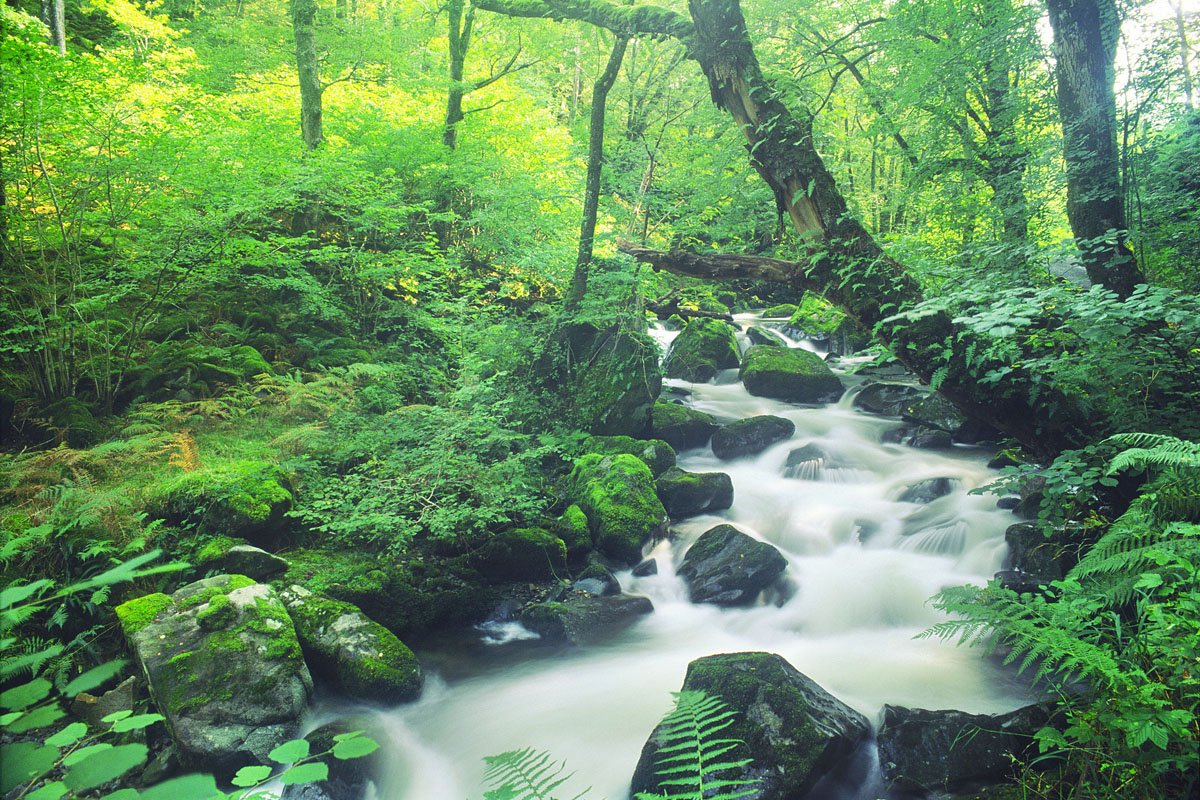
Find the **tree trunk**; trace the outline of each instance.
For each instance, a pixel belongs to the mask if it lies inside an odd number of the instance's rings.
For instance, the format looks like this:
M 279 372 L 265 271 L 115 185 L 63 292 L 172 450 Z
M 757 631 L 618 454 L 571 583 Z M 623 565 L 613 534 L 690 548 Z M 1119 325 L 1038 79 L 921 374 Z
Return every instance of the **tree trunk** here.
M 323 142 L 322 119 L 322 98 L 323 88 L 320 82 L 315 32 L 316 17 L 318 6 L 315 0 L 291 0 L 293 31 L 296 48 L 296 58 L 301 100 L 301 131 L 303 140 L 309 150 L 314 150 Z
M 1067 171 L 1067 213 L 1082 262 L 1091 281 L 1105 286 L 1126 299 L 1137 284 L 1146 282 L 1127 243 L 1127 227 L 1121 193 L 1116 136 L 1116 114 L 1113 67 L 1119 35 L 1120 22 L 1115 0 L 1047 0 L 1056 58 L 1055 73 Z
M 1182 0 L 1178 0 L 1172 6 L 1175 17 L 1181 63 L 1181 68 L 1186 107 L 1189 112 L 1194 111 L 1193 94 L 1193 84 L 1190 66 L 1190 48 L 1186 28 Z
M 48 41 L 50 45 L 59 51 L 60 56 L 66 56 L 65 23 L 65 13 L 64 0 L 42 0 L 42 18 L 49 28 Z
M 617 34 L 606 68 L 594 85 L 589 124 L 589 149 L 583 213 L 576 263 L 566 302 L 568 308 L 577 307 L 586 293 L 598 208 L 601 172 L 603 163 L 603 146 L 606 100 L 609 92 L 615 83 L 630 37 Z
M 459 123 L 464 120 L 463 99 L 466 93 L 463 83 L 465 60 L 470 44 L 475 10 L 473 6 L 467 9 L 464 17 L 464 0 L 451 0 L 448 7 L 449 77 L 450 83 L 447 99 L 446 114 L 442 138 L 443 144 L 451 150 L 456 148 Z

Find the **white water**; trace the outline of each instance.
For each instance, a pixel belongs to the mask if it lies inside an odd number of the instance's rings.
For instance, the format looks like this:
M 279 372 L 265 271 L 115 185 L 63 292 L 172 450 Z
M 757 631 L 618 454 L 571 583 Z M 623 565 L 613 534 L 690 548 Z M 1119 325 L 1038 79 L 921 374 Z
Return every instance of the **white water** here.
M 587 648 L 545 648 L 507 659 L 497 655 L 507 648 L 529 647 L 528 641 L 480 648 L 485 657 L 466 670 L 447 667 L 448 681 L 432 675 L 419 702 L 381 713 L 390 768 L 378 795 L 389 800 L 457 800 L 482 797 L 483 756 L 529 746 L 550 752 L 576 773 L 563 796 L 591 787 L 590 797 L 624 800 L 641 747 L 679 689 L 689 660 L 714 653 L 754 650 L 775 651 L 836 696 L 874 720 L 884 703 L 985 713 L 1008 710 L 1028 701 L 1024 693 L 973 651 L 913 636 L 940 619 L 925 601 L 944 586 L 984 582 L 999 568 L 1004 552 L 1003 531 L 1013 518 L 987 497 L 966 494 L 991 479 L 980 452 L 969 450 L 935 452 L 879 443 L 881 434 L 896 423 L 854 412 L 847 397 L 832 407 L 805 407 L 749 396 L 731 371 L 710 384 L 667 383 L 690 392 L 687 402 L 724 420 L 769 413 L 795 421 L 795 436 L 756 456 L 723 463 L 706 448 L 681 452 L 678 465 L 690 471 L 725 471 L 732 477 L 736 494 L 733 508 L 718 515 L 692 518 L 672 526 L 673 540 L 657 543 L 650 555 L 658 559 L 659 575 L 645 578 L 618 575 L 626 592 L 650 596 L 656 610 L 617 639 Z M 756 607 L 733 610 L 691 604 L 672 566 L 701 532 L 724 521 L 779 548 L 790 561 L 786 576 L 793 588 Z M 955 491 L 925 506 L 897 502 L 905 487 L 936 476 L 955 479 Z M 783 475 L 788 452 L 815 443 L 827 456 Z M 655 331 L 665 349 L 673 333 Z M 493 640 L 514 639 L 512 630 L 492 635 Z

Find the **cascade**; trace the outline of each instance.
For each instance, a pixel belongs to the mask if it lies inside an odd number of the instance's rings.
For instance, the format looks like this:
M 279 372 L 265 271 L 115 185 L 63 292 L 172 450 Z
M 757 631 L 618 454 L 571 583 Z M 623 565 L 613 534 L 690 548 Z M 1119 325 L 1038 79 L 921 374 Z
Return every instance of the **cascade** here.
M 514 623 L 482 631 L 465 654 L 429 653 L 430 677 L 423 697 L 414 704 L 378 713 L 388 754 L 378 796 L 387 800 L 456 800 L 483 797 L 483 757 L 526 747 L 547 751 L 575 774 L 559 793 L 568 798 L 590 787 L 587 797 L 624 800 L 643 743 L 679 689 L 689 660 L 715 653 L 756 650 L 775 652 L 849 705 L 875 721 L 884 703 L 982 713 L 1007 711 L 1031 701 L 1025 688 L 973 650 L 913 636 L 942 618 L 926 601 L 943 587 L 971 582 L 983 584 L 999 569 L 1005 553 L 1004 532 L 1013 516 L 996 508 L 994 496 L 968 494 L 995 478 L 978 449 L 922 450 L 880 441 L 895 421 L 860 413 L 851 403 L 858 378 L 841 375 L 850 391 L 835 405 L 801 406 L 749 395 L 732 369 L 707 384 L 666 381 L 664 399 L 677 398 L 726 422 L 763 413 L 793 420 L 795 435 L 754 456 L 721 462 L 708 447 L 681 451 L 677 465 L 690 472 L 728 472 L 734 485 L 734 505 L 724 512 L 682 520 L 647 554 L 658 561 L 658 574 L 645 577 L 617 573 L 625 592 L 650 597 L 655 611 L 613 640 L 579 649 L 547 645 Z M 673 567 L 701 533 L 725 521 L 779 549 L 789 560 L 783 587 L 750 608 L 729 609 L 692 604 Z M 923 504 L 901 499 L 908 487 L 940 477 L 950 492 Z M 808 444 L 820 455 L 788 464 L 788 454 Z M 665 350 L 674 334 L 657 326 L 652 332 Z M 743 327 L 758 317 L 741 314 Z

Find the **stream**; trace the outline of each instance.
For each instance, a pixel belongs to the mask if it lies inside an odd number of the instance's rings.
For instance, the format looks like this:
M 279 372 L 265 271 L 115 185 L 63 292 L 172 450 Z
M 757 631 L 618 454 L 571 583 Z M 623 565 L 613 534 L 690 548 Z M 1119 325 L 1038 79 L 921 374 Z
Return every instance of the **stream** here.
M 670 708 L 690 660 L 714 653 L 759 650 L 777 653 L 840 699 L 876 722 L 884 703 L 979 713 L 1005 712 L 1031 701 L 1024 686 L 973 650 L 914 636 L 943 617 L 926 603 L 941 587 L 987 581 L 1001 566 L 1011 513 L 997 509 L 994 496 L 967 494 L 994 478 L 982 450 L 964 447 L 934 452 L 881 442 L 881 435 L 897 422 L 856 411 L 851 399 L 862 378 L 841 375 L 849 390 L 839 402 L 826 406 L 801 406 L 749 395 L 730 369 L 705 385 L 666 380 L 663 399 L 677 398 L 724 421 L 762 414 L 775 414 L 795 422 L 795 435 L 755 456 L 721 462 L 707 447 L 680 452 L 677 465 L 691 472 L 724 471 L 732 477 L 736 497 L 730 510 L 673 523 L 671 538 L 657 543 L 649 556 L 658 559 L 658 575 L 637 578 L 628 571 L 616 574 L 626 592 L 650 597 L 656 610 L 612 641 L 581 648 L 551 646 L 533 639 L 515 624 L 485 632 L 459 649 L 420 654 L 430 676 L 419 702 L 379 713 L 387 750 L 379 800 L 457 800 L 482 798 L 483 757 L 529 746 L 550 753 L 575 775 L 557 794 L 569 798 L 590 786 L 589 799 L 625 800 L 640 749 L 657 722 Z M 791 589 L 743 610 L 691 604 L 673 566 L 699 534 L 724 521 L 775 546 L 790 560 L 785 578 Z M 931 478 L 950 478 L 952 492 L 925 505 L 898 500 L 908 487 Z M 828 796 L 837 800 L 877 797 L 880 787 L 866 774 L 860 786 L 835 788 Z M 788 453 L 815 443 L 827 457 L 786 468 Z M 657 327 L 652 333 L 665 350 L 674 334 Z M 742 327 L 760 322 L 756 315 L 738 315 Z

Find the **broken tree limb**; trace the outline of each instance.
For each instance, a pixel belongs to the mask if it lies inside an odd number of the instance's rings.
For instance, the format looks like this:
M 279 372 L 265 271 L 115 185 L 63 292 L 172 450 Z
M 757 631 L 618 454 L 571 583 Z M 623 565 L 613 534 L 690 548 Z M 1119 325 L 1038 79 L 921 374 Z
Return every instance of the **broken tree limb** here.
M 655 313 L 659 320 L 667 320 L 673 315 L 677 315 L 686 319 L 698 317 L 719 319 L 732 322 L 733 318 L 731 314 L 697 309 L 682 308 L 678 288 L 656 300 L 644 300 L 644 307 Z

